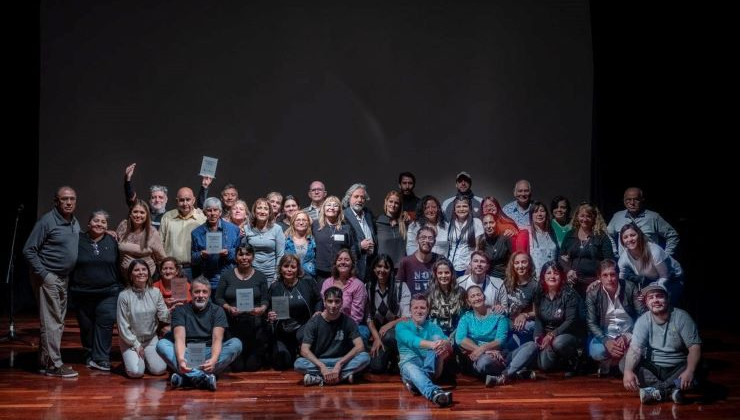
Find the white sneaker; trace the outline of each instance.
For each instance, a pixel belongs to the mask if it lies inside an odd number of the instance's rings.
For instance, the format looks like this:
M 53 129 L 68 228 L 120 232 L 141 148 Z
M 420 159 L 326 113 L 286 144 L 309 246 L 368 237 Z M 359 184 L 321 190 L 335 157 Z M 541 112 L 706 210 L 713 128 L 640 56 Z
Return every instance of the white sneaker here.
M 309 374 L 308 373 L 304 375 L 304 379 L 303 380 L 304 386 L 309 386 L 316 385 L 323 386 L 323 380 L 322 376 Z

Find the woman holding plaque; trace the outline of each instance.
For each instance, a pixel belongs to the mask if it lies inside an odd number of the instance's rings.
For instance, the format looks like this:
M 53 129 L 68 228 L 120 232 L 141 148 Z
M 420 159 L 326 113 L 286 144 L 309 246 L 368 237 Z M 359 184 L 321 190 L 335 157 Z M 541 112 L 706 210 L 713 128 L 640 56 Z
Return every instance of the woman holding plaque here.
M 191 301 L 192 297 L 190 291 L 190 285 L 186 277 L 181 275 L 177 261 L 174 257 L 167 257 L 160 263 L 159 270 L 159 280 L 152 286 L 160 290 L 167 306 L 171 310 L 175 307 Z
M 143 376 L 146 368 L 153 375 L 163 375 L 166 371 L 166 364 L 158 354 L 156 348 L 158 341 L 157 332 L 160 322 L 169 323 L 170 313 L 158 288 L 152 287 L 151 273 L 148 265 L 144 260 L 136 259 L 130 263 L 127 271 L 128 287 L 119 294 L 117 306 L 117 319 L 121 351 L 127 375 L 132 378 L 139 378 Z
M 236 256 L 237 267 L 233 269 L 228 269 L 223 272 L 214 298 L 215 303 L 224 308 L 227 315 L 230 333 L 242 342 L 243 351 L 234 361 L 231 366 L 233 371 L 255 371 L 264 365 L 268 338 L 265 327 L 264 318 L 269 302 L 266 276 L 252 266 L 255 255 L 254 249 L 248 244 L 237 247 Z
M 266 319 L 272 324 L 274 336 L 273 349 L 273 367 L 277 370 L 286 370 L 292 368 L 303 336 L 303 327 L 313 315 L 321 311 L 321 299 L 316 282 L 311 277 L 304 277 L 304 271 L 298 256 L 291 254 L 286 254 L 280 259 L 277 280 L 270 288 L 271 306 Z M 287 313 L 281 313 L 280 305 L 284 310 L 287 306 Z

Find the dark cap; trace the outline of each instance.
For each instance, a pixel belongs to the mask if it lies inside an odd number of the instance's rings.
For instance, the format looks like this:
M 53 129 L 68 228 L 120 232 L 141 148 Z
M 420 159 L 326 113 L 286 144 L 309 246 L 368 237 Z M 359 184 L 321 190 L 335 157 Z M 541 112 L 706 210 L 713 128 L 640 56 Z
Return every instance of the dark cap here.
M 664 295 L 668 296 L 668 292 L 666 288 L 658 283 L 654 282 L 649 284 L 641 289 L 641 292 L 643 296 L 647 296 L 648 293 L 653 292 L 659 291 L 663 293 Z

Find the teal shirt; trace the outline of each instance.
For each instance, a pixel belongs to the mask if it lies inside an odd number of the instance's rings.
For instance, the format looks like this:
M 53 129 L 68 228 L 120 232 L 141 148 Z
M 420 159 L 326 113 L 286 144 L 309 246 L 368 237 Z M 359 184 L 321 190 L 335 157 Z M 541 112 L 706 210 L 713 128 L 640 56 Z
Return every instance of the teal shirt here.
M 503 345 L 508 335 L 509 329 L 509 319 L 502 315 L 491 313 L 482 318 L 477 317 L 473 311 L 469 311 L 463 315 L 458 325 L 456 332 L 455 339 L 457 343 L 461 343 L 465 338 L 469 338 L 478 346 L 495 341 Z
M 421 326 L 418 326 L 411 320 L 399 322 L 396 326 L 396 336 L 399 352 L 399 366 L 417 357 L 424 358 L 425 352 L 433 350 L 429 349 L 424 349 L 419 346 L 422 340 L 434 341 L 447 338 L 439 326 L 427 319 Z
M 556 238 L 558 247 L 562 246 L 563 240 L 567 233 L 572 229 L 572 225 L 570 223 L 562 227 L 558 222 L 551 218 L 551 225 Z

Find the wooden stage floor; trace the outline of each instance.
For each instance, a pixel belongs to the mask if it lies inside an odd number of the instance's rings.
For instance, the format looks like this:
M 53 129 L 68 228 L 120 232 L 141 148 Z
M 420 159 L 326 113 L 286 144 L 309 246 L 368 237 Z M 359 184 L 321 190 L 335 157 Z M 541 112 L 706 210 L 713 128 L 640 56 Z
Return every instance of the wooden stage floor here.
M 267 370 L 256 373 L 228 373 L 219 378 L 217 392 L 197 390 L 170 390 L 165 377 L 146 376 L 138 381 L 124 377 L 116 337 L 114 337 L 113 372 L 107 373 L 84 368 L 75 317 L 69 314 L 63 341 L 63 359 L 81 373 L 78 378 L 66 379 L 47 377 L 35 372 L 38 325 L 35 318 L 23 317 L 15 323 L 19 341 L 0 343 L 0 419 L 16 419 L 207 418 L 245 419 L 316 418 L 387 418 L 420 419 L 426 418 L 545 419 L 736 419 L 740 417 L 740 339 L 736 333 L 703 332 L 706 360 L 711 369 L 709 395 L 678 407 L 670 402 L 642 407 L 636 394 L 625 391 L 619 378 L 599 379 L 594 374 L 566 379 L 561 374 L 539 374 L 537 381 L 521 381 L 494 388 L 486 388 L 472 377 L 460 376 L 454 391 L 454 404 L 447 408 L 438 408 L 421 397 L 412 396 L 403 388 L 397 375 L 365 375 L 360 384 L 329 387 L 303 387 L 298 373 Z M 7 336 L 7 322 L 4 320 L 0 334 Z

